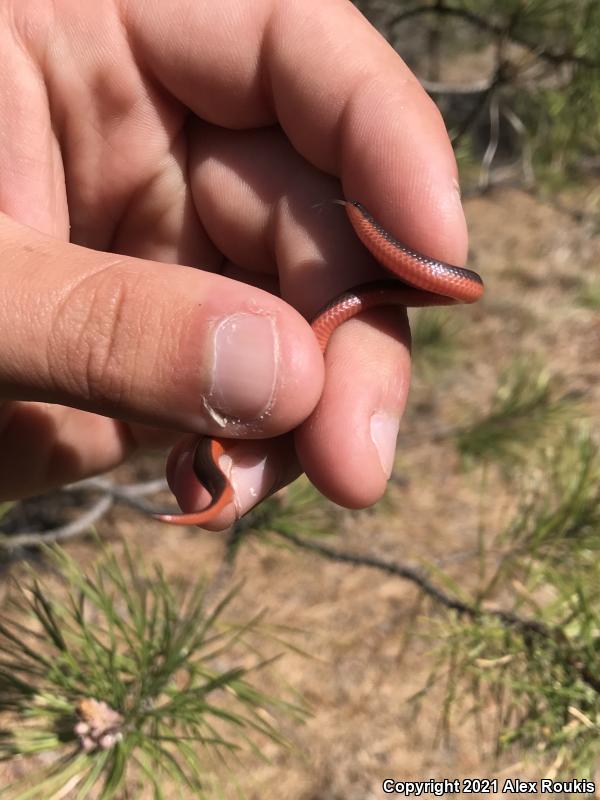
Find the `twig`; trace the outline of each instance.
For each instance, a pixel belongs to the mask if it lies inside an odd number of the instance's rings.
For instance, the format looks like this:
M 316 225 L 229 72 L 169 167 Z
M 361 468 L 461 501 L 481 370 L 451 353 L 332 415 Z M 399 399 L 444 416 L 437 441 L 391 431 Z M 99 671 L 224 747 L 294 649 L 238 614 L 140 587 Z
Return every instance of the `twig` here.
M 441 19 L 435 16 L 427 32 L 427 37 L 426 50 L 428 54 L 428 63 L 427 76 L 430 80 L 435 81 L 439 80 L 441 67 L 440 55 L 441 35 Z M 437 0 L 438 5 L 442 5 L 442 0 Z
M 494 81 L 494 76 L 467 83 L 447 83 L 440 81 L 434 81 L 419 77 L 419 81 L 425 90 L 430 94 L 460 95 L 479 94 L 489 92 L 493 85 Z
M 58 542 L 74 537 L 85 532 L 103 516 L 113 504 L 113 498 L 109 495 L 105 495 L 98 500 L 95 505 L 75 520 L 67 524 L 48 531 L 26 532 L 13 535 L 0 535 L 0 549 L 10 551 L 25 547 Z
M 122 497 L 132 497 L 141 496 L 166 490 L 168 486 L 166 479 L 162 478 L 131 484 L 123 485 L 118 485 L 106 477 L 100 476 L 94 476 L 63 487 L 63 491 L 75 491 L 91 489 L 116 491 Z
M 483 608 L 463 601 L 450 595 L 432 583 L 422 569 L 398 562 L 393 562 L 377 557 L 350 553 L 330 547 L 319 542 L 306 540 L 286 531 L 274 529 L 275 533 L 300 548 L 314 552 L 334 561 L 375 568 L 416 584 L 424 593 L 447 608 L 472 619 L 498 619 L 504 626 L 518 630 L 526 639 L 535 636 L 550 641 L 563 648 L 564 655 L 570 666 L 576 671 L 583 681 L 600 694 L 600 677 L 596 677 L 581 661 L 581 657 L 574 649 L 560 627 L 550 626 L 540 620 L 520 616 L 514 613 L 496 608 Z
M 526 127 L 521 119 L 513 110 L 508 107 L 504 106 L 502 112 L 504 116 L 520 138 L 522 147 L 522 154 L 520 161 L 522 168 L 525 185 L 532 186 L 535 184 L 535 175 L 533 165 L 533 158 L 531 145 L 528 139 Z
M 145 495 L 165 490 L 168 486 L 166 480 L 161 479 L 121 486 L 104 477 L 92 477 L 64 487 L 60 490 L 71 493 L 84 491 L 99 492 L 103 494 L 92 507 L 84 512 L 76 519 L 64 525 L 44 531 L 27 531 L 15 534 L 0 534 L 0 550 L 13 551 L 20 548 L 64 541 L 86 532 L 104 516 L 115 502 L 121 502 L 147 514 L 156 513 L 157 509 L 140 498 Z
M 146 495 L 168 490 L 168 485 L 166 479 L 159 479 L 128 485 L 119 485 L 107 478 L 99 476 L 86 479 L 64 487 L 65 491 L 73 492 L 86 491 L 98 491 L 110 496 L 115 502 L 120 502 L 144 513 L 148 514 L 163 513 L 163 509 L 158 508 L 140 498 Z
M 447 608 L 460 614 L 473 617 L 485 615 L 498 617 L 510 624 L 529 628 L 537 631 L 546 626 L 536 620 L 523 619 L 502 610 L 482 610 L 451 596 L 432 583 L 421 568 L 402 563 L 389 561 L 378 557 L 351 553 L 333 548 L 316 541 L 309 541 L 287 531 L 275 530 L 277 535 L 293 543 L 300 548 L 316 552 L 330 559 L 335 561 L 374 568 L 413 582 L 424 592 Z
M 491 165 L 496 154 L 499 142 L 500 102 L 498 91 L 492 90 L 490 97 L 489 111 L 490 121 L 490 136 L 486 150 L 482 160 L 481 171 L 478 184 L 483 191 L 489 187 Z
M 495 96 L 496 91 L 503 79 L 501 68 L 497 68 L 491 80 L 488 80 L 488 87 L 482 92 L 478 101 L 467 115 L 456 132 L 451 139 L 452 144 L 455 148 L 459 144 L 464 135 L 470 130 L 485 107 L 491 97 Z

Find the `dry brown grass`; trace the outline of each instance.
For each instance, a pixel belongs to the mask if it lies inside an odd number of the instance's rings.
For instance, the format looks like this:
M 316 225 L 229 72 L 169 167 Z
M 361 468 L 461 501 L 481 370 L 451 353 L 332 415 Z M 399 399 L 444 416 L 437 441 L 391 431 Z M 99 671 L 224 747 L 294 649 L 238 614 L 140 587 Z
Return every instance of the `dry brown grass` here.
M 418 605 L 418 592 L 410 584 L 372 570 L 328 562 L 316 555 L 267 545 L 251 539 L 242 547 L 232 578 L 245 580 L 233 609 L 244 619 L 250 611 L 267 608 L 269 622 L 301 629 L 292 639 L 314 656 L 310 659 L 290 652 L 261 678 L 261 688 L 277 692 L 284 683 L 306 697 L 314 715 L 298 728 L 282 722 L 296 749 L 267 748 L 270 766 L 249 757 L 235 775 L 249 800 L 286 797 L 290 800 L 363 800 L 382 797 L 381 782 L 385 777 L 408 779 L 531 773 L 531 766 L 511 767 L 511 761 L 526 759 L 527 754 L 514 754 L 499 763 L 494 760 L 493 728 L 477 732 L 469 721 L 456 724 L 448 737 L 439 737 L 441 691 L 431 691 L 417 716 L 406 700 L 423 686 L 431 667 L 436 628 L 434 607 Z M 436 425 L 460 423 L 488 405 L 497 383 L 499 369 L 519 353 L 538 356 L 569 388 L 585 392 L 585 408 L 598 421 L 600 341 L 600 312 L 577 304 L 582 284 L 600 261 L 600 236 L 586 224 L 517 190 L 505 190 L 466 202 L 472 245 L 472 263 L 484 275 L 487 289 L 484 301 L 475 307 L 452 310 L 460 317 L 459 358 L 452 366 L 417 376 L 400 438 L 396 473 L 404 479 L 390 487 L 387 504 L 377 513 L 347 513 L 336 546 L 413 563 L 443 559 L 475 547 L 478 527 L 494 532 L 504 523 L 512 499 L 504 492 L 488 491 L 483 498 L 477 473 L 464 473 L 452 443 L 431 443 L 427 432 Z M 118 509 L 99 526 L 103 538 L 122 538 L 144 550 L 148 561 L 160 561 L 169 577 L 194 580 L 199 572 L 216 573 L 224 550 L 222 537 L 165 527 L 141 519 L 134 512 Z M 447 570 L 467 587 L 477 579 L 473 558 L 448 562 Z M 95 556 L 94 547 L 76 542 L 67 549 L 84 564 Z M 565 205 L 586 206 L 585 190 L 563 197 Z M 407 639 L 410 628 L 419 635 Z

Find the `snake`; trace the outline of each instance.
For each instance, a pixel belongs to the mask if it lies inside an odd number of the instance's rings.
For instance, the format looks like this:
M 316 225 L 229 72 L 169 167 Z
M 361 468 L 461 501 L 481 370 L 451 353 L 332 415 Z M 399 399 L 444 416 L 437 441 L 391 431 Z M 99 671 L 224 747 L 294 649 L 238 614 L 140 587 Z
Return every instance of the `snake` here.
M 378 280 L 358 285 L 341 293 L 318 312 L 310 324 L 324 356 L 334 331 L 348 320 L 367 310 L 378 307 L 400 306 L 405 307 L 436 306 L 475 302 L 483 295 L 484 285 L 481 276 L 469 268 L 456 266 L 425 255 L 403 244 L 374 219 L 362 204 L 355 200 L 333 200 L 344 207 L 355 234 L 374 257 L 394 278 Z M 154 520 L 179 525 L 203 525 L 213 520 L 224 509 L 234 501 L 234 490 L 229 477 L 220 466 L 220 459 L 226 452 L 226 440 L 201 436 L 193 452 L 192 467 L 195 476 L 212 498 L 204 509 L 189 513 L 153 514 Z

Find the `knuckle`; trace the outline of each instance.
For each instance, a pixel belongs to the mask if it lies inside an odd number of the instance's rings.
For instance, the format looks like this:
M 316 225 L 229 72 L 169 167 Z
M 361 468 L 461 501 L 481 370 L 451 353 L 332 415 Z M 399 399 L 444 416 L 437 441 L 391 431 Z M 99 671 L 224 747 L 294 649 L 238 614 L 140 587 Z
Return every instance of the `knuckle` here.
M 61 380 L 79 396 L 86 397 L 93 403 L 100 401 L 118 403 L 131 394 L 135 381 L 135 368 L 138 360 L 140 311 L 143 307 L 144 292 L 140 295 L 142 276 L 121 262 L 114 262 L 100 271 L 86 276 L 68 290 L 57 310 L 53 323 L 48 355 L 51 366 L 51 374 L 60 374 Z

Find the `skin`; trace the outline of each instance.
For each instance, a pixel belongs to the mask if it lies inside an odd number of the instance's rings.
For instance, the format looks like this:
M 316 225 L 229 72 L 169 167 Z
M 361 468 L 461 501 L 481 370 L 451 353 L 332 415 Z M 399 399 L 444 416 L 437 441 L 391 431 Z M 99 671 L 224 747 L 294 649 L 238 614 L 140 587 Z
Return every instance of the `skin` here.
M 190 455 L 197 434 L 234 438 L 227 459 L 237 499 L 211 526 L 218 530 L 304 469 L 322 492 L 340 504 L 359 508 L 377 501 L 385 489 L 396 420 L 404 410 L 409 381 L 409 331 L 397 310 L 382 309 L 347 323 L 334 334 L 324 363 L 306 319 L 344 288 L 380 277 L 381 271 L 353 234 L 342 208 L 322 201 L 344 197 L 358 198 L 389 231 L 413 248 L 454 264 L 464 264 L 467 242 L 453 156 L 440 115 L 403 62 L 347 0 L 222 0 L 218 3 L 152 0 L 0 0 L 0 101 L 3 109 L 0 137 L 0 500 L 31 495 L 115 467 L 138 448 L 175 446 L 168 461 L 169 482 L 185 512 L 202 507 L 207 495 L 193 478 Z M 259 415 L 232 365 L 221 383 L 214 378 L 214 335 L 224 320 L 236 315 L 267 320 L 278 339 L 279 360 L 267 409 Z M 381 455 L 370 432 L 372 414 L 389 421 Z

